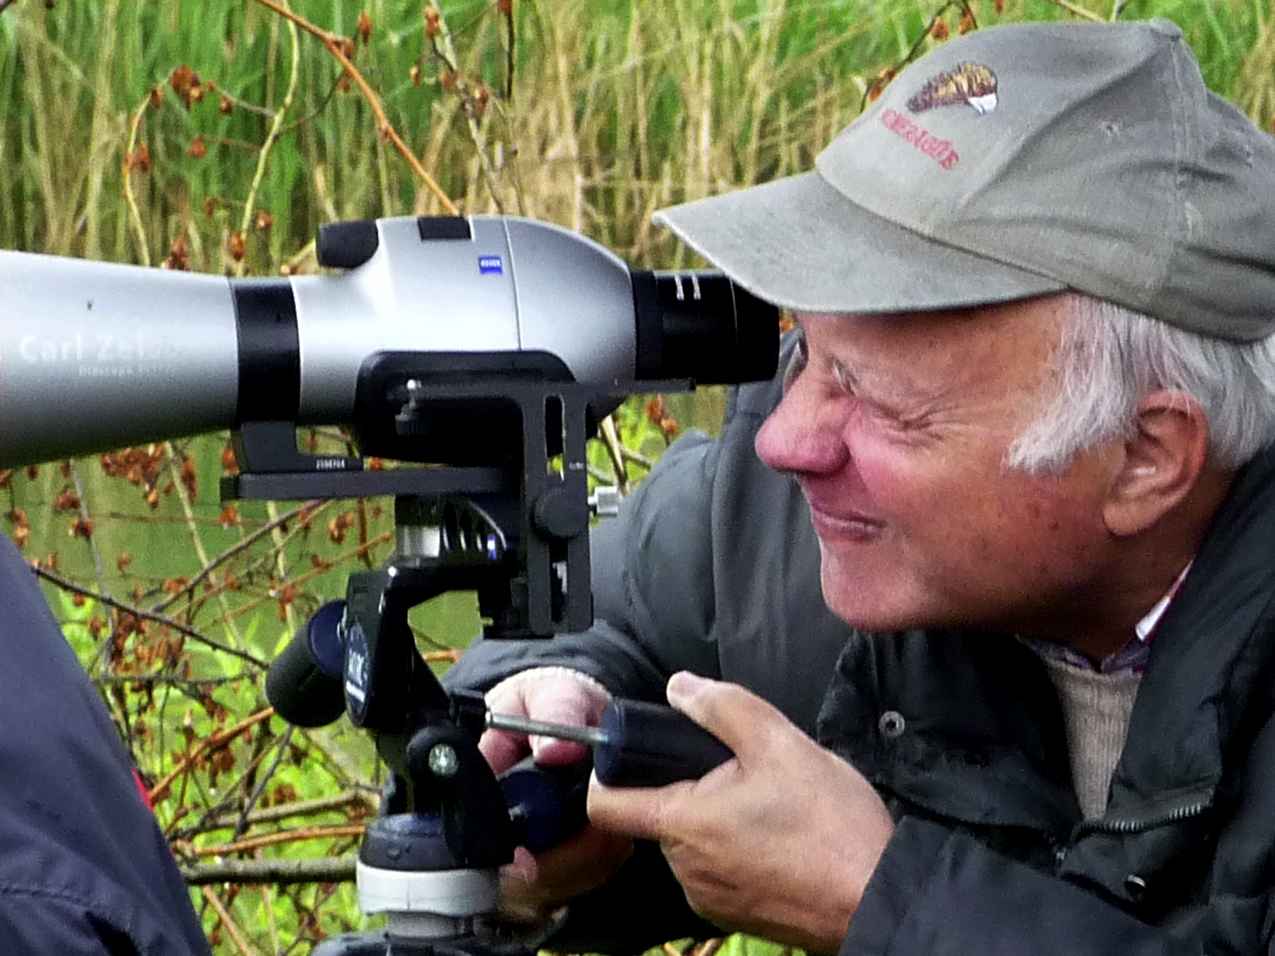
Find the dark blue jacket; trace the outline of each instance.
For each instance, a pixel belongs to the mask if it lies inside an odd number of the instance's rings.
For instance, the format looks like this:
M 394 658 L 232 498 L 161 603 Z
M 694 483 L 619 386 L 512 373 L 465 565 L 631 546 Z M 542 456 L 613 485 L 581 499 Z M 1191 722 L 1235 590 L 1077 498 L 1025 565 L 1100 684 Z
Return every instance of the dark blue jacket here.
M 0 541 L 0 953 L 8 956 L 189 956 L 210 952 L 166 840 L 139 794 L 128 757 L 107 712 L 51 614 L 30 568 L 6 538 Z

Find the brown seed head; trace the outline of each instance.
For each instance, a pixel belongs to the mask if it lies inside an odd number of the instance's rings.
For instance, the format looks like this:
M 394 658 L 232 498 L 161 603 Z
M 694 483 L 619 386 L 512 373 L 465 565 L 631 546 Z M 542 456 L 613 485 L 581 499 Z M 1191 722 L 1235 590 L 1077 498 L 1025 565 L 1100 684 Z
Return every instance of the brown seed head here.
M 188 243 L 185 234 L 180 234 L 173 240 L 169 254 L 161 265 L 162 268 L 179 271 L 190 271 Z
M 53 505 L 55 511 L 79 511 L 81 506 L 81 500 L 74 488 L 68 487 L 58 494 Z
M 151 167 L 149 146 L 144 143 L 139 143 L 134 150 L 125 157 L 124 164 L 124 172 L 127 173 L 132 170 L 145 174 L 149 172 Z
M 230 445 L 225 445 L 221 452 L 221 466 L 224 475 L 231 476 L 237 475 L 239 471 L 234 451 Z
M 480 119 L 485 113 L 491 100 L 491 90 L 485 83 L 480 81 L 474 91 L 472 101 L 473 114 Z
M 169 82 L 174 92 L 182 101 L 187 110 L 202 97 L 201 82 L 199 76 L 186 64 L 181 64 L 171 72 Z

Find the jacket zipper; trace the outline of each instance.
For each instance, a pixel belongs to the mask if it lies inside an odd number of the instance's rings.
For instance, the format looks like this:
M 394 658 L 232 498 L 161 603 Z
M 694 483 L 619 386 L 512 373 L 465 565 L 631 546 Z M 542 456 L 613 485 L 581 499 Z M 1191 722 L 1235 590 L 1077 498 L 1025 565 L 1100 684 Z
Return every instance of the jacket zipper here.
M 1110 819 L 1102 818 L 1078 823 L 1074 829 L 1071 838 L 1072 842 L 1089 832 L 1107 832 L 1123 834 L 1133 833 L 1184 820 L 1202 813 L 1211 806 L 1214 794 L 1213 788 L 1209 788 L 1189 802 L 1185 802 L 1153 815 L 1140 818 L 1120 818 Z

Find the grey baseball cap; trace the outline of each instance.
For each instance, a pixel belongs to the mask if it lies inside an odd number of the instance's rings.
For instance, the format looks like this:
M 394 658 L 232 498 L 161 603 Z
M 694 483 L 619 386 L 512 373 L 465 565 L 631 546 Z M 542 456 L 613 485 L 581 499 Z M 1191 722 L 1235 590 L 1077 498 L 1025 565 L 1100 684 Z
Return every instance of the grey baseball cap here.
M 781 306 L 804 311 L 861 313 L 934 310 L 1013 300 L 1073 288 L 1209 336 L 1251 341 L 1275 333 L 1275 141 L 1205 87 L 1193 55 L 1175 24 L 1157 19 L 1146 23 L 1008 25 L 977 31 L 939 47 L 900 73 L 880 98 L 821 153 L 812 172 L 663 210 L 654 218 L 753 294 Z

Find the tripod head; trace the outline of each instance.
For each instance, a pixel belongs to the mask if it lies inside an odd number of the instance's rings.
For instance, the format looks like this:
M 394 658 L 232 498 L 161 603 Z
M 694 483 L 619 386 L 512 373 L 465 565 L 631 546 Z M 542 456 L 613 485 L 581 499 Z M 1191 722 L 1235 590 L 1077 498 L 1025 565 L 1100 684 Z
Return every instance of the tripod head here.
M 345 600 L 322 608 L 270 668 L 266 693 L 284 718 L 306 726 L 326 723 L 344 714 L 374 737 L 392 776 L 379 819 L 370 827 L 360 850 L 358 873 L 361 907 L 390 914 L 385 933 L 341 938 L 320 948 L 323 955 L 459 950 L 494 953 L 515 944 L 496 934 L 488 920 L 498 906 L 497 868 L 510 861 L 519 838 L 499 784 L 477 748 L 485 717 L 481 699 L 449 698 L 417 651 L 406 619 L 410 608 L 447 591 L 476 591 L 488 638 L 544 636 L 586 628 L 592 621 L 588 547 L 591 507 L 586 474 L 586 442 L 598 420 L 630 392 L 693 388 L 696 378 L 729 381 L 773 375 L 777 352 L 777 315 L 718 275 L 634 274 L 631 284 L 638 340 L 647 343 L 637 368 L 672 374 L 659 382 L 578 380 L 561 356 L 541 351 L 381 352 L 360 368 L 351 427 L 363 452 L 434 467 L 365 472 L 352 460 L 307 461 L 290 442 L 292 423 L 248 422 L 235 431 L 241 473 L 222 489 L 227 497 L 300 498 L 394 494 L 397 552 L 382 569 L 350 575 Z

